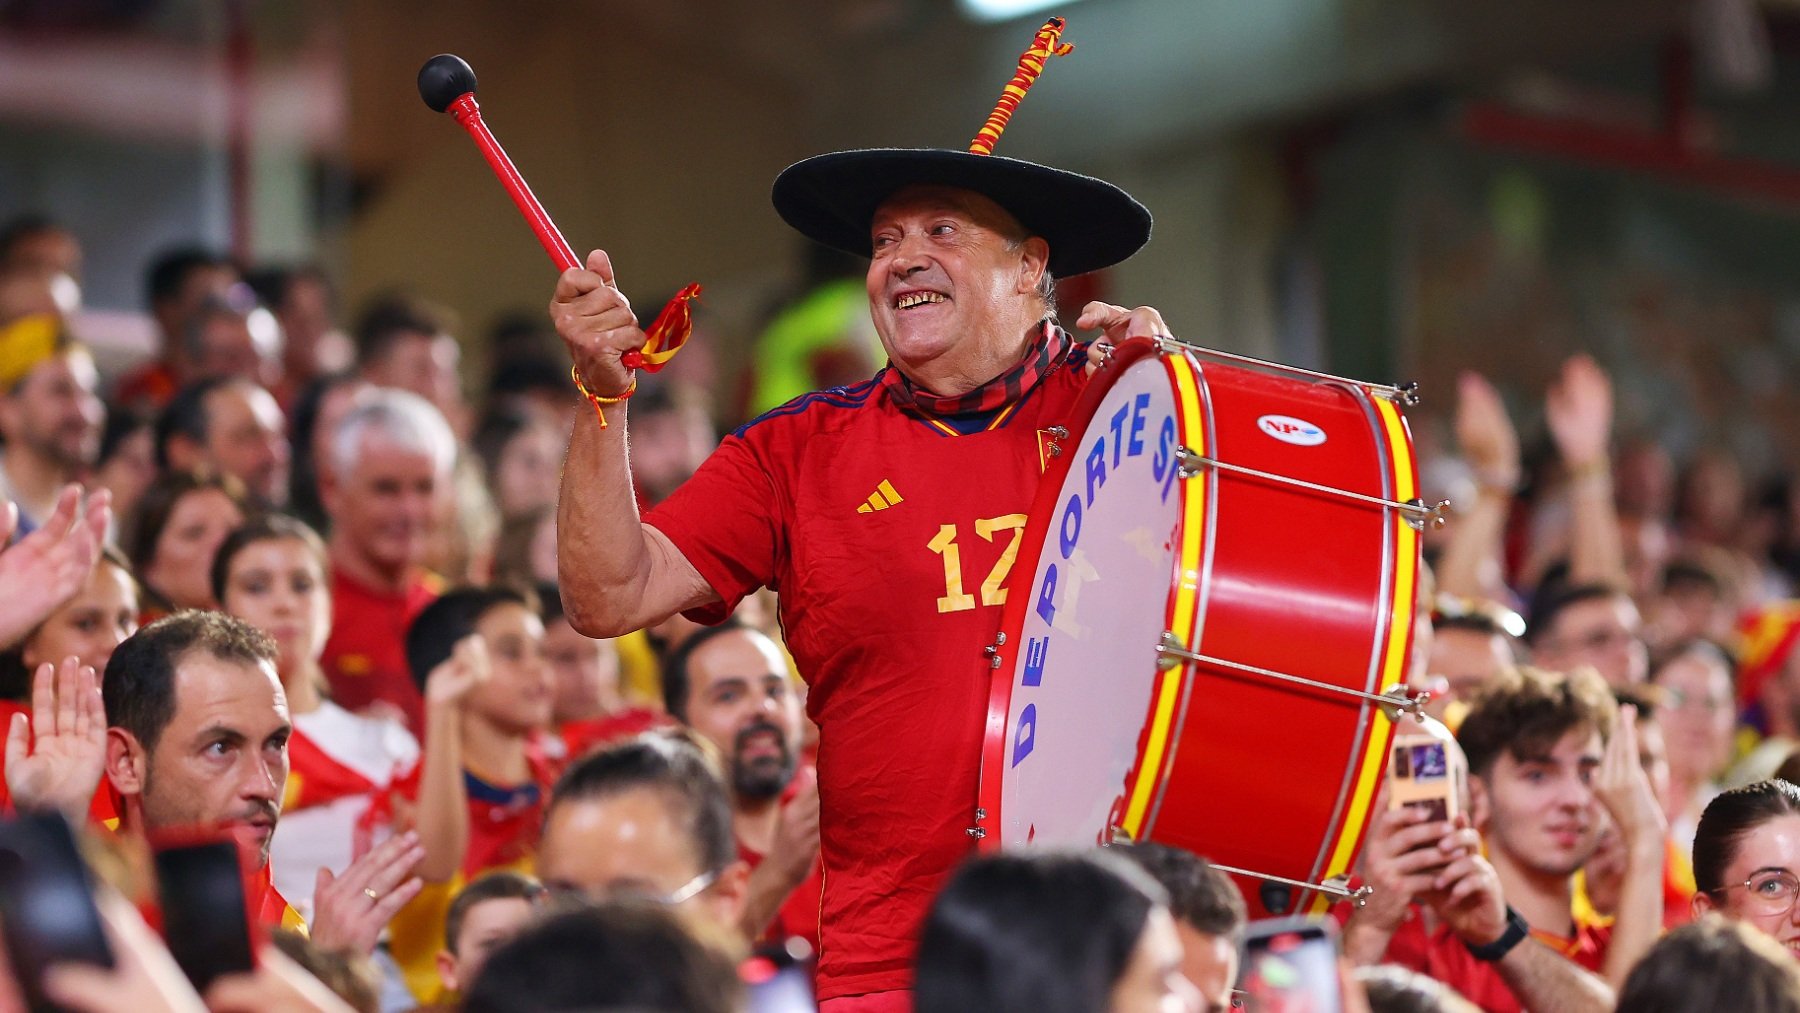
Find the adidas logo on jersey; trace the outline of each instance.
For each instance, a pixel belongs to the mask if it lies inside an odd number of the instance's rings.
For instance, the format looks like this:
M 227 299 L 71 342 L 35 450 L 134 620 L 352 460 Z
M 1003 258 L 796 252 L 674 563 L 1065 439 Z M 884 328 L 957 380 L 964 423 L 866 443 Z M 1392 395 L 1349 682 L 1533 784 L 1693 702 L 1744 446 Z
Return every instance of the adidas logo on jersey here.
M 903 499 L 888 480 L 884 479 L 879 484 L 875 492 L 870 495 L 866 501 L 857 507 L 857 513 L 870 513 L 884 510 L 901 503 Z

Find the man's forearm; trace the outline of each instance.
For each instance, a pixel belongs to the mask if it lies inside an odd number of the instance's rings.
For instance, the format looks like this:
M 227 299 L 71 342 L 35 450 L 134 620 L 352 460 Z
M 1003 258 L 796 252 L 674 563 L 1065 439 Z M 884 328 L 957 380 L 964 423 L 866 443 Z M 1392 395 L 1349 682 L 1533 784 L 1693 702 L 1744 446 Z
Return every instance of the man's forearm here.
M 1613 990 L 1607 983 L 1529 936 L 1517 945 L 1493 966 L 1523 1007 L 1537 1013 L 1608 1013 L 1614 1008 L 1615 998 Z
M 1504 589 L 1500 577 L 1501 550 L 1511 497 L 1497 490 L 1483 489 L 1467 510 L 1459 510 L 1436 566 L 1437 585 L 1441 591 L 1466 598 L 1503 600 Z
M 1615 988 L 1621 987 L 1630 970 L 1652 946 L 1662 932 L 1664 861 L 1666 853 L 1662 836 L 1658 834 L 1649 841 L 1633 844 L 1633 854 L 1628 858 L 1614 924 L 1608 946 L 1604 968 L 1607 981 Z
M 1375 919 L 1358 910 L 1352 913 L 1344 925 L 1341 937 L 1344 956 L 1357 966 L 1373 966 L 1386 962 L 1386 952 L 1395 932 L 1395 928 L 1377 924 Z
M 1588 462 L 1575 468 L 1569 492 L 1571 512 L 1570 581 L 1575 584 L 1604 584 L 1611 587 L 1624 588 L 1630 586 L 1625 568 L 1622 532 L 1613 497 L 1607 462 L 1604 457 L 1595 462 Z
M 626 407 L 623 403 L 607 407 L 608 427 L 602 430 L 592 412 L 583 411 L 576 422 L 562 475 L 557 511 L 558 578 L 564 605 L 573 627 L 591 637 L 614 637 L 639 628 L 643 622 L 634 622 L 636 607 L 642 602 L 650 561 L 632 487 L 626 453 Z

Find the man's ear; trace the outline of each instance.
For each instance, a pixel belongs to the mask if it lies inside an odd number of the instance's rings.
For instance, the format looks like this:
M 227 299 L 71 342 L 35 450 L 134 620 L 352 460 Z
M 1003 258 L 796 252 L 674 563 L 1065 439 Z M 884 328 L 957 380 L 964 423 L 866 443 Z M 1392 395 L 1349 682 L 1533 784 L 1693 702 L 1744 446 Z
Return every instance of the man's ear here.
M 105 774 L 119 793 L 128 796 L 141 794 L 147 779 L 147 756 L 140 743 L 131 732 L 119 727 L 108 727 L 107 734 Z
M 748 900 L 748 882 L 750 871 L 748 864 L 740 860 L 728 865 L 705 894 L 706 901 L 711 905 L 720 925 L 731 927 L 739 926 Z
M 460 990 L 460 984 L 458 978 L 458 959 L 447 950 L 440 950 L 436 955 L 436 965 L 440 980 L 447 991 L 454 993 Z
M 1017 291 L 1021 294 L 1035 292 L 1047 268 L 1049 250 L 1047 242 L 1040 237 L 1032 236 L 1022 241 L 1020 245 L 1020 274 Z
M 340 483 L 334 468 L 328 459 L 317 460 L 315 473 L 321 505 L 328 516 L 334 517 L 339 513 L 340 503 L 339 495 Z
M 1491 801 L 1483 777 L 1471 773 L 1468 779 L 1470 798 L 1470 813 L 1472 825 L 1479 832 L 1484 833 L 1491 814 Z
M 203 446 L 186 434 L 175 434 L 170 436 L 164 450 L 171 470 L 185 472 L 194 472 L 199 470 L 206 464 Z

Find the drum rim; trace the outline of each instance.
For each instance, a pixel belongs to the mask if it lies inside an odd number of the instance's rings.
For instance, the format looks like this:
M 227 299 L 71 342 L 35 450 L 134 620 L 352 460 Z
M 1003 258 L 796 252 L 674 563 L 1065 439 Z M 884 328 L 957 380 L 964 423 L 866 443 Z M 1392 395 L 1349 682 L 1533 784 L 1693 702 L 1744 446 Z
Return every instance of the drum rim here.
M 1198 378 L 1199 366 L 1184 349 L 1166 350 L 1156 339 L 1144 337 L 1122 341 L 1090 379 L 1070 411 L 1071 418 L 1081 420 L 1067 425 L 1068 434 L 1057 442 L 1071 450 L 1054 458 L 1044 471 L 1030 507 L 1019 554 L 1014 563 L 1013 578 L 1021 584 L 1010 584 L 998 632 L 1010 638 L 1007 644 L 996 644 L 996 665 L 989 671 L 990 683 L 977 786 L 976 821 L 970 830 L 982 852 L 997 850 L 1004 843 L 1000 833 L 990 831 L 982 824 L 992 821 L 997 829 L 1003 787 L 1003 745 L 1011 712 L 1013 677 L 1022 645 L 1018 642 L 1031 601 L 1030 593 L 1069 470 L 1078 456 L 1073 450 L 1092 426 L 1100 405 L 1128 368 L 1147 358 L 1161 359 L 1165 354 L 1186 358 Z M 1125 781 L 1128 802 L 1141 772 L 1141 764 L 1135 762 Z M 1172 580 L 1164 617 L 1177 595 Z M 1146 722 L 1156 706 L 1154 694 Z M 1181 493 L 1184 504 L 1189 494 L 1184 487 Z

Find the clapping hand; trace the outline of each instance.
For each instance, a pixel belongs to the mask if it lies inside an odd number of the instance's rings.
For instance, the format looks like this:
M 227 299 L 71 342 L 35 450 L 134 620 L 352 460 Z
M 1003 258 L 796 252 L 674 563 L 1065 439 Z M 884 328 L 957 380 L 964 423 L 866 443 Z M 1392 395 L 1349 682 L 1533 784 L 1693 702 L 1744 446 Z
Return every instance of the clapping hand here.
M 1545 406 L 1546 420 L 1565 467 L 1574 471 L 1605 463 L 1608 455 L 1613 409 L 1612 387 L 1609 379 L 1592 358 L 1586 355 L 1575 355 L 1565 362 L 1560 376 L 1547 390 Z
M 81 486 L 71 485 L 63 489 L 52 513 L 39 528 L 15 544 L 0 550 L 0 647 L 14 646 L 78 592 L 86 582 L 98 558 L 111 519 L 110 492 L 101 489 L 89 496 L 84 510 L 81 504 Z M 17 507 L 9 503 L 0 513 L 0 543 L 10 536 L 17 524 Z
M 391 838 L 350 864 L 342 874 L 334 876 L 327 868 L 318 869 L 312 919 L 312 940 L 322 948 L 366 956 L 372 953 L 384 928 L 396 913 L 423 890 L 423 881 L 410 873 L 425 856 L 416 833 L 409 832 Z
M 1511 490 L 1517 486 L 1521 468 L 1518 438 L 1499 393 L 1484 377 L 1472 372 L 1464 372 L 1458 379 L 1458 398 L 1454 423 L 1457 442 L 1469 465 L 1482 485 Z

